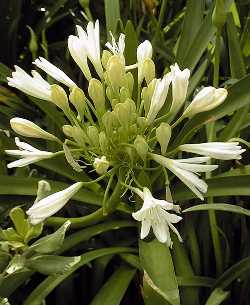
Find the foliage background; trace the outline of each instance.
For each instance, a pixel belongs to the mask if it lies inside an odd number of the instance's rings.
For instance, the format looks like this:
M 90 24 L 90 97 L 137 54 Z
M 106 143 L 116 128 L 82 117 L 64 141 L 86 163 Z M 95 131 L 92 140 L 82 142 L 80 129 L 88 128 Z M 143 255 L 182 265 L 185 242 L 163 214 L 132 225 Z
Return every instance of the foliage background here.
M 125 52 L 128 63 L 134 63 L 136 54 L 135 49 L 138 43 L 148 38 L 152 43 L 158 75 L 176 61 L 182 68 L 187 67 L 194 71 L 188 96 L 195 94 L 194 89 L 203 85 L 213 85 L 214 61 L 214 51 L 216 27 L 212 24 L 212 12 L 216 1 L 194 0 L 185 1 L 173 0 L 154 1 L 150 0 L 133 0 L 121 1 L 117 0 L 95 1 L 89 1 L 65 0 L 52 1 L 4 0 L 0 2 L 0 35 L 1 39 L 0 60 L 0 128 L 12 133 L 9 126 L 9 119 L 14 116 L 21 116 L 36 122 L 41 126 L 60 135 L 58 120 L 64 120 L 59 114 L 56 120 L 52 109 L 44 104 L 19 93 L 6 86 L 6 79 L 16 63 L 28 72 L 32 67 L 32 60 L 38 56 L 43 56 L 59 66 L 74 80 L 84 88 L 86 85 L 79 71 L 72 61 L 67 50 L 67 37 L 74 32 L 76 24 L 85 25 L 89 19 L 99 19 L 101 24 L 101 41 L 104 46 L 109 29 L 115 34 L 124 31 L 128 38 Z M 207 212 L 187 214 L 182 227 L 185 243 L 174 247 L 173 254 L 175 269 L 179 278 L 182 300 L 181 305 L 219 304 L 227 297 L 225 304 L 249 305 L 249 275 L 250 269 L 249 216 L 216 211 L 223 259 L 223 270 L 216 270 L 215 256 L 211 238 Z M 227 105 L 208 115 L 202 115 L 186 125 L 175 140 L 181 142 L 192 128 L 201 128 L 196 141 L 206 140 L 205 129 L 201 124 L 212 115 L 218 118 L 225 117 L 217 121 L 215 126 L 219 140 L 226 140 L 239 136 L 250 142 L 249 124 L 250 78 L 249 74 L 250 58 L 250 1 L 246 0 L 233 1 L 221 34 L 219 86 L 232 87 L 233 97 Z M 144 302 L 142 297 L 140 284 L 141 274 L 135 274 L 124 266 L 124 261 L 130 261 L 130 265 L 138 267 L 138 256 L 125 257 L 109 255 L 96 260 L 92 263 L 92 267 L 86 266 L 77 271 L 49 294 L 46 304 L 89 304 L 105 282 L 113 274 L 113 281 L 92 304 L 96 305 L 114 292 L 112 284 L 122 281 L 117 289 L 117 299 L 101 304 L 114 305 L 122 298 L 121 304 L 168 304 L 157 295 L 154 303 L 147 303 L 147 291 L 144 290 Z M 45 178 L 55 181 L 56 188 L 72 180 L 83 179 L 77 174 L 72 174 L 71 170 L 63 160 L 41 162 L 31 170 L 26 168 L 7 172 L 6 159 L 3 150 L 13 145 L 12 141 L 3 130 L 0 134 L 1 163 L 0 168 L 1 224 L 4 229 L 9 226 L 8 212 L 15 205 L 32 203 L 36 189 L 37 178 Z M 216 202 L 230 203 L 242 207 L 248 208 L 249 184 L 250 178 L 249 155 L 245 154 L 243 161 L 223 169 L 224 177 L 218 175 L 210 180 L 208 196 L 216 197 Z M 102 229 L 92 234 L 85 230 L 86 240 L 69 251 L 68 255 L 79 255 L 90 249 L 98 249 L 109 246 L 137 246 L 136 232 L 134 228 L 125 228 L 116 232 L 112 231 L 97 235 Z M 11 304 L 22 304 L 24 300 L 26 305 L 37 304 L 34 299 L 25 299 L 45 277 L 37 274 L 30 281 L 22 284 L 9 298 Z M 72 217 L 85 215 L 94 209 L 93 205 L 85 206 L 77 202 L 74 210 L 66 208 L 63 216 Z M 175 199 L 192 205 L 198 203 L 186 189 L 178 184 L 175 193 Z M 160 282 L 168 282 L 168 275 L 156 272 Z M 156 270 L 165 265 L 163 258 L 157 258 Z M 222 291 L 214 288 L 220 288 L 231 293 L 227 296 Z M 118 215 L 121 221 L 128 218 L 122 215 Z M 107 221 L 104 225 L 113 227 Z M 45 232 L 51 232 L 51 228 L 47 228 Z

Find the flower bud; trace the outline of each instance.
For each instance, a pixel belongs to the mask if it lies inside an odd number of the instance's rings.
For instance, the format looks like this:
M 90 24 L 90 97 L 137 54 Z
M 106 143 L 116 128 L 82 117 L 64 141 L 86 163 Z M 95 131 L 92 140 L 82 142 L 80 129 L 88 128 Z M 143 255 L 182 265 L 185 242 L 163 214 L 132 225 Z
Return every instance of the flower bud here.
M 92 78 L 89 83 L 88 91 L 89 95 L 93 101 L 97 112 L 102 116 L 105 112 L 106 111 L 105 106 L 105 99 L 103 87 L 101 82 L 98 80 L 94 78 Z
M 76 126 L 64 125 L 63 128 L 62 128 L 65 135 L 74 139 L 80 146 L 85 147 L 85 143 L 87 142 L 87 137 L 85 133 L 80 127 Z
M 217 89 L 213 87 L 205 87 L 198 93 L 190 104 L 186 109 L 183 114 L 183 117 L 191 117 L 198 113 L 208 111 L 218 106 L 223 103 L 226 98 L 228 93 L 226 89 L 222 88 Z
M 73 88 L 70 93 L 69 99 L 70 101 L 74 106 L 77 111 L 80 118 L 82 119 L 84 115 L 86 103 L 86 98 L 84 92 L 78 87 L 73 87 Z
M 138 154 L 144 162 L 146 159 L 146 158 L 148 151 L 149 148 L 147 143 L 143 136 L 139 135 L 135 138 L 134 145 Z
M 29 49 L 32 55 L 33 60 L 35 57 L 36 59 L 38 48 L 37 38 L 36 34 L 31 27 L 27 25 L 28 30 L 29 28 L 30 34 Z
M 134 103 L 131 99 L 127 99 L 126 101 L 122 103 L 117 103 L 119 104 L 115 105 L 114 111 L 119 121 L 122 126 L 127 126 L 129 122 L 132 122 L 136 117 L 136 107 Z
M 156 130 L 156 137 L 161 147 L 161 153 L 163 156 L 166 152 L 168 145 L 169 142 L 171 137 L 171 128 L 169 124 L 165 123 L 161 123 L 159 127 Z
M 106 156 L 102 156 L 101 158 L 95 158 L 93 165 L 93 166 L 95 169 L 97 173 L 101 175 L 106 173 L 108 169 L 108 168 L 110 165 L 109 161 L 106 158 Z
M 87 135 L 92 146 L 93 145 L 95 147 L 99 147 L 99 134 L 98 130 L 96 126 L 88 126 L 87 131 Z
M 125 102 L 127 98 L 128 98 L 132 97 L 130 95 L 129 89 L 125 87 L 122 87 L 120 90 L 120 98 L 121 102 Z
M 127 88 L 129 89 L 130 95 L 131 96 L 132 96 L 134 83 L 134 78 L 132 73 L 131 72 L 127 72 L 129 73 L 126 73 L 125 78 L 126 78 Z
M 121 59 L 118 55 L 113 55 L 109 60 L 107 64 L 107 73 L 109 81 L 114 89 L 118 88 L 123 85 L 125 78 L 125 68 L 124 64 Z
M 112 135 L 114 131 L 118 125 L 118 121 L 116 115 L 112 112 L 108 111 L 103 115 L 102 120 L 102 121 L 104 125 L 108 136 Z
M 151 101 L 154 91 L 156 83 L 156 81 L 158 80 L 154 79 L 149 83 L 148 87 L 144 87 L 142 90 L 141 97 L 144 102 L 144 106 L 145 114 L 147 114 L 149 110 L 151 102 Z
M 151 43 L 147 40 L 146 40 L 138 46 L 137 51 L 137 60 L 138 62 L 142 62 L 147 58 L 152 58 L 152 54 L 153 50 Z
M 151 60 L 153 59 L 147 58 L 149 59 L 144 60 L 142 68 L 142 74 L 139 78 L 139 80 L 141 76 L 141 81 L 145 76 L 145 79 L 148 85 L 155 77 L 155 66 L 153 61 Z
M 107 67 L 108 62 L 111 56 L 112 56 L 111 52 L 110 52 L 106 50 L 104 50 L 102 54 L 102 59 L 101 59 L 103 67 L 106 69 Z
M 104 131 L 101 131 L 99 134 L 99 141 L 100 147 L 102 152 L 105 153 L 109 151 L 109 142 L 106 135 Z
M 58 138 L 55 136 L 45 131 L 41 128 L 32 122 L 28 120 L 21 118 L 14 118 L 10 120 L 10 122 L 11 128 L 18 134 L 25 137 L 41 138 L 42 139 L 54 141 L 58 141 Z
M 51 85 L 51 94 L 52 102 L 61 109 L 62 109 L 64 113 L 69 113 L 70 110 L 69 106 L 68 99 L 67 95 L 65 91 L 61 86 L 57 85 Z
M 144 130 L 147 126 L 147 121 L 145 117 L 138 117 L 137 120 L 137 124 L 141 130 Z

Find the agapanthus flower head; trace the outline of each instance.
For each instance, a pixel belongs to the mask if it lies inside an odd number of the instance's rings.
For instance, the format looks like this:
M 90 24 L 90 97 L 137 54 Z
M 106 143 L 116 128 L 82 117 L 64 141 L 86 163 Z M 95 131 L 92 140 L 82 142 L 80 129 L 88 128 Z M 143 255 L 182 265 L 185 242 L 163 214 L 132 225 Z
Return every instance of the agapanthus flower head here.
M 6 166 L 9 168 L 19 167 L 23 167 L 36 162 L 53 157 L 54 153 L 46 151 L 41 151 L 35 148 L 29 144 L 22 142 L 16 136 L 15 141 L 16 145 L 18 146 L 19 150 L 5 150 L 5 153 L 11 156 L 15 156 L 20 158 L 19 160 L 11 162 Z
M 172 246 L 172 242 L 169 228 L 177 235 L 180 241 L 183 241 L 173 224 L 178 222 L 183 218 L 173 213 L 169 213 L 168 211 L 176 212 L 180 212 L 179 206 L 164 200 L 160 200 L 153 197 L 152 194 L 148 188 L 144 187 L 142 192 L 139 188 L 135 188 L 131 189 L 143 200 L 143 205 L 141 209 L 136 212 L 132 213 L 133 218 L 137 220 L 142 222 L 141 228 L 141 232 L 140 236 L 142 240 L 149 234 L 151 226 L 152 227 L 154 234 L 159 241 L 166 244 L 170 247 Z
M 34 71 L 31 72 L 33 77 L 32 77 L 24 71 L 24 70 L 17 66 L 15 66 L 16 71 L 12 72 L 12 78 L 10 77 L 7 78 L 8 82 L 8 85 L 14 87 L 27 94 L 34 97 L 45 100 L 50 101 L 51 101 L 51 91 L 50 84 L 42 78 L 42 77 L 38 72 Z

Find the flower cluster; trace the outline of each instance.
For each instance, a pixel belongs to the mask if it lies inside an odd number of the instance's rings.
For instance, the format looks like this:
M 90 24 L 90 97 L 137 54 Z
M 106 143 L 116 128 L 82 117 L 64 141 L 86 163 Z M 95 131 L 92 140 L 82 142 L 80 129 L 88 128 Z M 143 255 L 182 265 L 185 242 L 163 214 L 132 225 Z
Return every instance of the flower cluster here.
M 189 69 L 181 70 L 177 63 L 170 67 L 169 72 L 160 78 L 156 78 L 155 65 L 152 59 L 153 49 L 149 41 L 142 42 L 137 49 L 137 62 L 128 66 L 124 55 L 126 35 L 121 34 L 117 42 L 111 33 L 111 41 L 106 44 L 107 49 L 101 53 L 98 20 L 95 24 L 89 21 L 86 31 L 80 26 L 76 26 L 77 36 L 71 35 L 68 39 L 68 49 L 73 59 L 79 67 L 88 82 L 88 93 L 84 93 L 82 89 L 61 70 L 42 57 L 35 60 L 33 64 L 62 85 L 49 83 L 36 71 L 32 71 L 31 76 L 16 66 L 11 78 L 8 78 L 8 84 L 32 96 L 52 103 L 63 111 L 69 123 L 61 127 L 66 139 L 60 139 L 44 130 L 32 122 L 22 118 L 13 118 L 10 122 L 12 129 L 21 136 L 39 138 L 59 143 L 63 147 L 62 151 L 53 152 L 41 151 L 16 138 L 16 144 L 20 150 L 7 150 L 6 154 L 20 157 L 20 160 L 9 163 L 8 167 L 21 167 L 45 159 L 52 158 L 61 153 L 65 154 L 67 160 L 74 170 L 82 171 L 79 160 L 88 165 L 91 164 L 97 175 L 115 175 L 121 179 L 123 187 L 129 189 L 143 200 L 142 208 L 131 215 L 137 220 L 142 222 L 141 239 L 149 234 L 151 226 L 158 240 L 171 246 L 170 229 L 181 238 L 173 224 L 179 222 L 182 218 L 174 213 L 179 213 L 179 207 L 171 202 L 154 198 L 150 190 L 146 187 L 141 188 L 136 178 L 145 168 L 160 168 L 165 174 L 169 171 L 177 177 L 198 197 L 202 199 L 207 190 L 207 183 L 200 177 L 200 173 L 207 173 L 216 169 L 217 165 L 211 165 L 210 158 L 225 160 L 240 159 L 244 150 L 235 142 L 217 142 L 181 145 L 173 151 L 168 151 L 172 131 L 182 120 L 191 118 L 201 112 L 208 111 L 223 103 L 227 96 L 227 90 L 222 88 L 204 87 L 193 99 L 186 108 L 185 105 L 190 75 Z M 83 186 L 80 182 L 62 191 L 51 195 L 34 204 L 27 212 L 32 223 L 38 223 L 57 212 Z M 173 159 L 181 151 L 200 155 L 201 156 L 182 159 Z M 89 60 L 92 64 L 92 70 L 88 64 Z M 126 173 L 120 176 L 121 169 Z M 77 160 L 74 156 L 77 151 Z

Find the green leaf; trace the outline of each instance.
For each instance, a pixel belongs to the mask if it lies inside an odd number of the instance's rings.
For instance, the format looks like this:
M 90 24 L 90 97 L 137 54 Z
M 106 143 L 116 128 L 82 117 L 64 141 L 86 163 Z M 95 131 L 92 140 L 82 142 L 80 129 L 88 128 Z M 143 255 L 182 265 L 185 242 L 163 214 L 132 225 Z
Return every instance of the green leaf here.
M 222 303 L 230 294 L 230 292 L 225 291 L 220 288 L 216 288 L 211 294 L 205 304 L 206 305 L 218 305 Z
M 223 177 L 214 177 L 206 180 L 208 187 L 208 191 L 204 195 L 204 197 L 208 197 L 229 196 L 249 196 L 250 192 L 249 183 L 250 175 L 244 175 L 246 176 Z M 174 187 L 173 196 L 176 201 L 182 200 L 187 200 L 191 199 L 196 198 L 195 194 L 194 194 L 186 187 L 183 184 L 179 183 Z M 237 183 L 234 182 L 237 181 Z
M 129 284 L 135 275 L 136 269 L 132 269 L 131 267 L 125 266 L 121 266 L 120 268 L 115 271 L 112 275 L 105 283 L 91 302 L 90 304 L 93 305 L 100 305 L 104 304 L 115 305 L 121 304 L 120 303 L 127 289 Z
M 120 17 L 120 1 L 118 0 L 106 0 L 104 1 L 105 5 L 105 11 L 106 23 L 107 35 L 109 35 L 110 30 L 114 36 L 115 34 L 116 36 L 116 31 L 118 22 L 121 18 Z
M 245 209 L 239 206 L 228 204 L 218 203 L 214 203 L 216 204 L 203 204 L 194 206 L 186 209 L 182 211 L 183 213 L 199 211 L 215 210 L 222 211 L 230 212 L 240 214 L 247 216 L 250 216 L 250 210 Z
M 73 257 L 65 257 L 53 255 L 45 255 L 43 256 L 37 256 L 26 261 L 25 266 L 31 269 L 46 275 L 55 274 L 62 274 L 66 272 L 80 261 L 80 257 L 79 256 Z
M 127 65 L 130 65 L 135 63 L 137 59 L 136 57 L 136 53 L 135 51 L 138 45 L 138 41 L 137 34 L 134 28 L 133 23 L 129 20 L 128 19 L 125 29 L 125 52 L 124 52 L 126 60 Z
M 143 268 L 147 274 L 149 278 L 152 283 L 151 288 L 156 287 L 161 296 L 171 304 L 174 305 L 180 305 L 180 300 L 178 286 L 173 263 L 169 248 L 164 244 L 161 243 L 156 240 L 150 241 L 152 242 L 147 242 L 140 240 L 139 245 L 139 251 L 141 264 Z
M 103 256 L 108 255 L 123 253 L 130 252 L 135 252 L 134 248 L 118 247 L 111 248 L 105 248 L 91 251 L 81 255 L 81 260 L 76 264 L 68 271 L 62 275 L 53 275 L 49 276 L 40 284 L 36 287 L 24 302 L 23 305 L 40 305 L 50 292 L 56 287 L 63 281 L 79 268 L 87 264 L 93 260 Z
M 189 48 L 195 44 L 193 44 L 195 36 L 200 28 L 202 22 L 204 9 L 204 0 L 196 1 L 198 0 L 188 0 L 187 2 L 185 15 L 183 23 L 181 35 L 180 35 L 178 47 L 176 56 L 176 60 L 178 64 L 183 67 L 183 62 L 182 62 Z
M 69 227 L 70 225 L 70 221 L 66 221 L 58 230 L 53 233 L 49 235 L 47 235 L 41 238 L 31 245 L 29 249 L 35 251 L 39 253 L 51 253 L 56 251 L 60 249 L 60 248 L 63 243 L 66 231 Z

